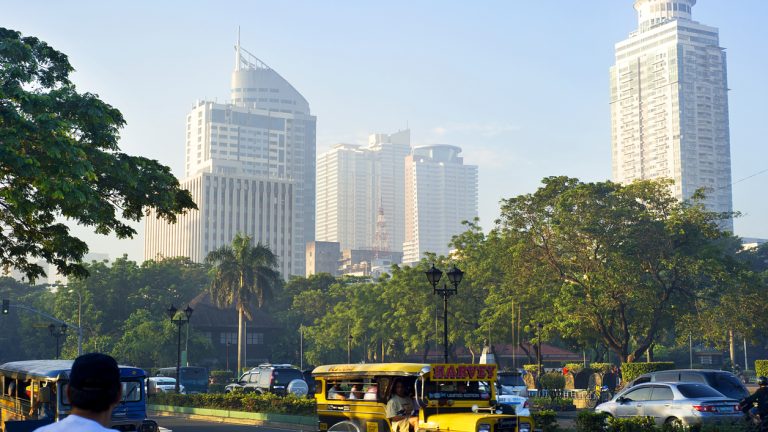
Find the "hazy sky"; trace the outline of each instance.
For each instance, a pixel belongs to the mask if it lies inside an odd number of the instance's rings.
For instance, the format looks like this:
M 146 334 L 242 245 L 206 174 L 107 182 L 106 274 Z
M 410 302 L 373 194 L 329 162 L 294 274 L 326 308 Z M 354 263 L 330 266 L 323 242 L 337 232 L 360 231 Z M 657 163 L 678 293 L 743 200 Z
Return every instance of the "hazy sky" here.
M 185 119 L 194 99 L 228 99 L 237 28 L 241 25 L 241 45 L 285 77 L 304 95 L 317 119 L 318 155 L 338 142 L 366 142 L 368 133 L 393 133 L 410 125 L 413 145 L 436 142 L 462 146 L 465 163 L 479 165 L 479 211 L 482 226 L 488 230 L 498 215 L 499 199 L 535 191 L 544 176 L 567 175 L 593 182 L 611 178 L 609 67 L 614 63 L 613 46 L 638 27 L 632 0 L 534 1 L 245 1 L 17 1 L 3 1 L 0 25 L 40 38 L 67 55 L 77 71 L 72 78 L 81 92 L 89 91 L 121 110 L 127 121 L 120 144 L 123 151 L 160 160 L 182 175 Z M 699 0 L 693 11 L 694 20 L 721 29 L 721 45 L 727 47 L 730 102 L 731 151 L 734 182 L 768 168 L 768 153 L 764 133 L 768 95 L 764 71 L 768 69 L 764 31 L 768 1 Z M 734 185 L 734 207 L 746 215 L 734 223 L 737 235 L 768 238 L 768 203 L 765 198 L 766 173 Z M 92 252 L 109 253 L 112 259 L 126 252 L 133 260 L 143 260 L 143 222 L 135 239 L 118 241 L 76 226 L 72 229 L 88 241 Z

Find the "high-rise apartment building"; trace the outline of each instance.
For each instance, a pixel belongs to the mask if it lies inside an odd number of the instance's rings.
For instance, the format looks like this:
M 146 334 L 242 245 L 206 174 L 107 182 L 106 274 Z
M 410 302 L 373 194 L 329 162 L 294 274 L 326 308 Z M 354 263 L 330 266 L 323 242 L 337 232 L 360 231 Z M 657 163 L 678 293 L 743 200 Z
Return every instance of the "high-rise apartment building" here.
M 407 264 L 420 261 L 425 251 L 447 256 L 449 252 L 448 244 L 453 236 L 465 231 L 462 221 L 474 219 L 478 214 L 478 167 L 473 165 L 463 165 L 463 158 L 458 156 L 461 151 L 460 147 L 449 145 L 427 145 L 414 148 L 413 154 L 405 159 L 405 188 L 404 192 L 406 205 L 405 219 L 406 233 L 403 262 Z
M 317 159 L 317 209 L 316 240 L 327 242 L 339 242 L 342 250 L 372 248 L 374 240 L 379 211 L 382 207 L 387 226 L 390 251 L 401 252 L 405 238 L 405 174 L 404 159 L 411 154 L 410 139 L 410 129 L 392 134 L 371 134 L 367 147 L 349 144 L 337 144 Z
M 280 271 L 286 278 L 291 274 L 304 275 L 305 242 L 314 241 L 316 117 L 312 116 L 306 100 L 286 79 L 237 44 L 236 48 L 236 65 L 231 82 L 232 102 L 220 104 L 215 101 L 197 101 L 186 119 L 185 176 L 180 185 L 191 192 L 198 209 L 178 218 L 178 224 L 167 224 L 152 215 L 146 219 L 144 259 L 151 259 L 159 256 L 188 256 L 197 263 L 203 261 L 208 252 L 226 244 L 239 232 L 267 245 L 280 257 Z
M 610 69 L 613 166 L 613 180 L 627 184 L 637 179 L 674 178 L 673 193 L 679 199 L 687 199 L 700 187 L 712 188 L 705 203 L 707 209 L 720 212 L 732 211 L 731 173 L 726 49 L 720 46 L 718 29 L 692 21 L 692 9 L 697 0 L 637 0 L 634 4 L 639 20 L 639 29 L 630 33 L 629 38 L 615 45 L 616 65 Z M 725 229 L 733 230 L 732 221 L 726 224 Z

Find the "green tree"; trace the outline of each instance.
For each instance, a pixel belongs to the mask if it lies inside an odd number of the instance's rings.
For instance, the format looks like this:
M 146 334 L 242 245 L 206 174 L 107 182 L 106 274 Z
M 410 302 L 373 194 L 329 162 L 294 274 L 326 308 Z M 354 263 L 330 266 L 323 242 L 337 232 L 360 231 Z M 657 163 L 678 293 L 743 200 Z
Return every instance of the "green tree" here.
M 573 331 L 579 324 L 598 334 L 623 362 L 635 362 L 653 343 L 664 320 L 680 306 L 696 295 L 701 279 L 721 280 L 728 275 L 731 258 L 726 255 L 719 240 L 731 235 L 720 230 L 718 223 L 734 215 L 707 212 L 699 201 L 704 197 L 700 191 L 691 202 L 679 203 L 669 191 L 672 181 L 640 181 L 627 186 L 610 182 L 584 183 L 568 177 L 550 177 L 543 180 L 544 186 L 534 193 L 502 201 L 499 235 L 504 237 L 504 252 L 510 265 L 506 283 L 511 292 L 525 292 L 528 297 L 537 296 L 548 306 L 540 316 L 548 327 L 562 332 Z M 637 335 L 638 344 L 634 348 L 632 342 Z
M 56 219 L 62 217 L 80 225 L 93 227 L 98 234 L 115 233 L 118 238 L 132 238 L 137 231 L 122 219 L 139 222 L 150 208 L 154 215 L 175 223 L 176 215 L 196 207 L 189 192 L 180 188 L 178 181 L 168 168 L 155 160 L 122 154 L 118 146 L 119 130 L 126 124 L 122 114 L 92 93 L 78 93 L 68 77 L 74 70 L 66 56 L 35 37 L 24 37 L 17 31 L 0 28 L 0 168 L 0 266 L 17 268 L 32 282 L 45 274 L 44 269 L 29 259 L 41 257 L 53 264 L 62 275 L 84 277 L 89 273 L 80 262 L 88 247 L 85 242 L 71 235 L 67 226 Z
M 251 318 L 250 308 L 255 298 L 260 309 L 265 301 L 271 298 L 274 287 L 281 282 L 279 273 L 276 269 L 278 265 L 278 259 L 268 246 L 261 243 L 254 246 L 251 236 L 243 236 L 238 232 L 232 241 L 232 245 L 223 245 L 219 248 L 212 251 L 206 256 L 205 263 L 216 266 L 213 278 L 210 285 L 211 296 L 220 308 L 234 304 L 239 314 L 238 343 L 238 370 L 242 370 L 244 363 L 244 316 Z

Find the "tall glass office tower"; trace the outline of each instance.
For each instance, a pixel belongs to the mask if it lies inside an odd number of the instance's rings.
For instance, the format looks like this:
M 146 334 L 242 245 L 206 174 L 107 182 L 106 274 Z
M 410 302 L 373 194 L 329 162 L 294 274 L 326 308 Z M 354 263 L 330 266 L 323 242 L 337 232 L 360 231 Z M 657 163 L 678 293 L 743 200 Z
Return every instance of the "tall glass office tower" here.
M 178 224 L 168 224 L 151 216 L 146 219 L 144 258 L 187 256 L 197 262 L 203 261 L 207 253 L 227 243 L 239 232 L 267 245 L 280 257 L 280 271 L 284 277 L 305 274 L 304 252 L 306 243 L 315 240 L 315 201 L 316 117 L 310 114 L 308 102 L 287 80 L 240 46 L 235 46 L 236 62 L 231 81 L 231 102 L 196 101 L 186 119 L 184 155 L 185 177 L 181 182 L 182 187 L 190 190 L 199 209 L 178 217 Z
M 720 46 L 718 29 L 692 21 L 692 8 L 698 0 L 637 0 L 634 4 L 639 20 L 639 29 L 630 33 L 629 38 L 615 45 L 616 65 L 610 68 L 613 165 L 613 178 L 615 182 L 630 183 L 636 179 L 674 178 L 673 194 L 679 199 L 687 199 L 700 187 L 708 188 L 707 209 L 720 212 L 733 211 L 732 197 L 727 74 L 727 59 L 725 49 Z M 723 227 L 732 231 L 734 224 L 730 221 Z

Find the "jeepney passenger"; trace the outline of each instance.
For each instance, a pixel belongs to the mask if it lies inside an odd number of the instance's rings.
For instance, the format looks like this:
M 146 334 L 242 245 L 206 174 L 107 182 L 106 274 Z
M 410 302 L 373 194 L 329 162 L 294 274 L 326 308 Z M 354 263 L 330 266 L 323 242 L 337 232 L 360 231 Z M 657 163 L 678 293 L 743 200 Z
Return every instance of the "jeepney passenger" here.
M 347 400 L 347 398 L 342 394 L 341 393 L 342 391 L 340 387 L 338 382 L 333 382 L 331 387 L 328 392 L 328 399 L 343 400 Z
M 414 432 L 418 425 L 418 417 L 413 417 L 412 413 L 414 409 L 413 400 L 406 395 L 406 386 L 403 380 L 397 379 L 394 385 L 394 392 L 387 404 L 386 410 L 386 414 L 392 425 L 393 432 Z
M 357 383 L 353 385 L 351 390 L 349 399 L 352 400 L 359 400 L 364 398 L 364 394 L 362 390 L 362 384 L 358 383 Z

